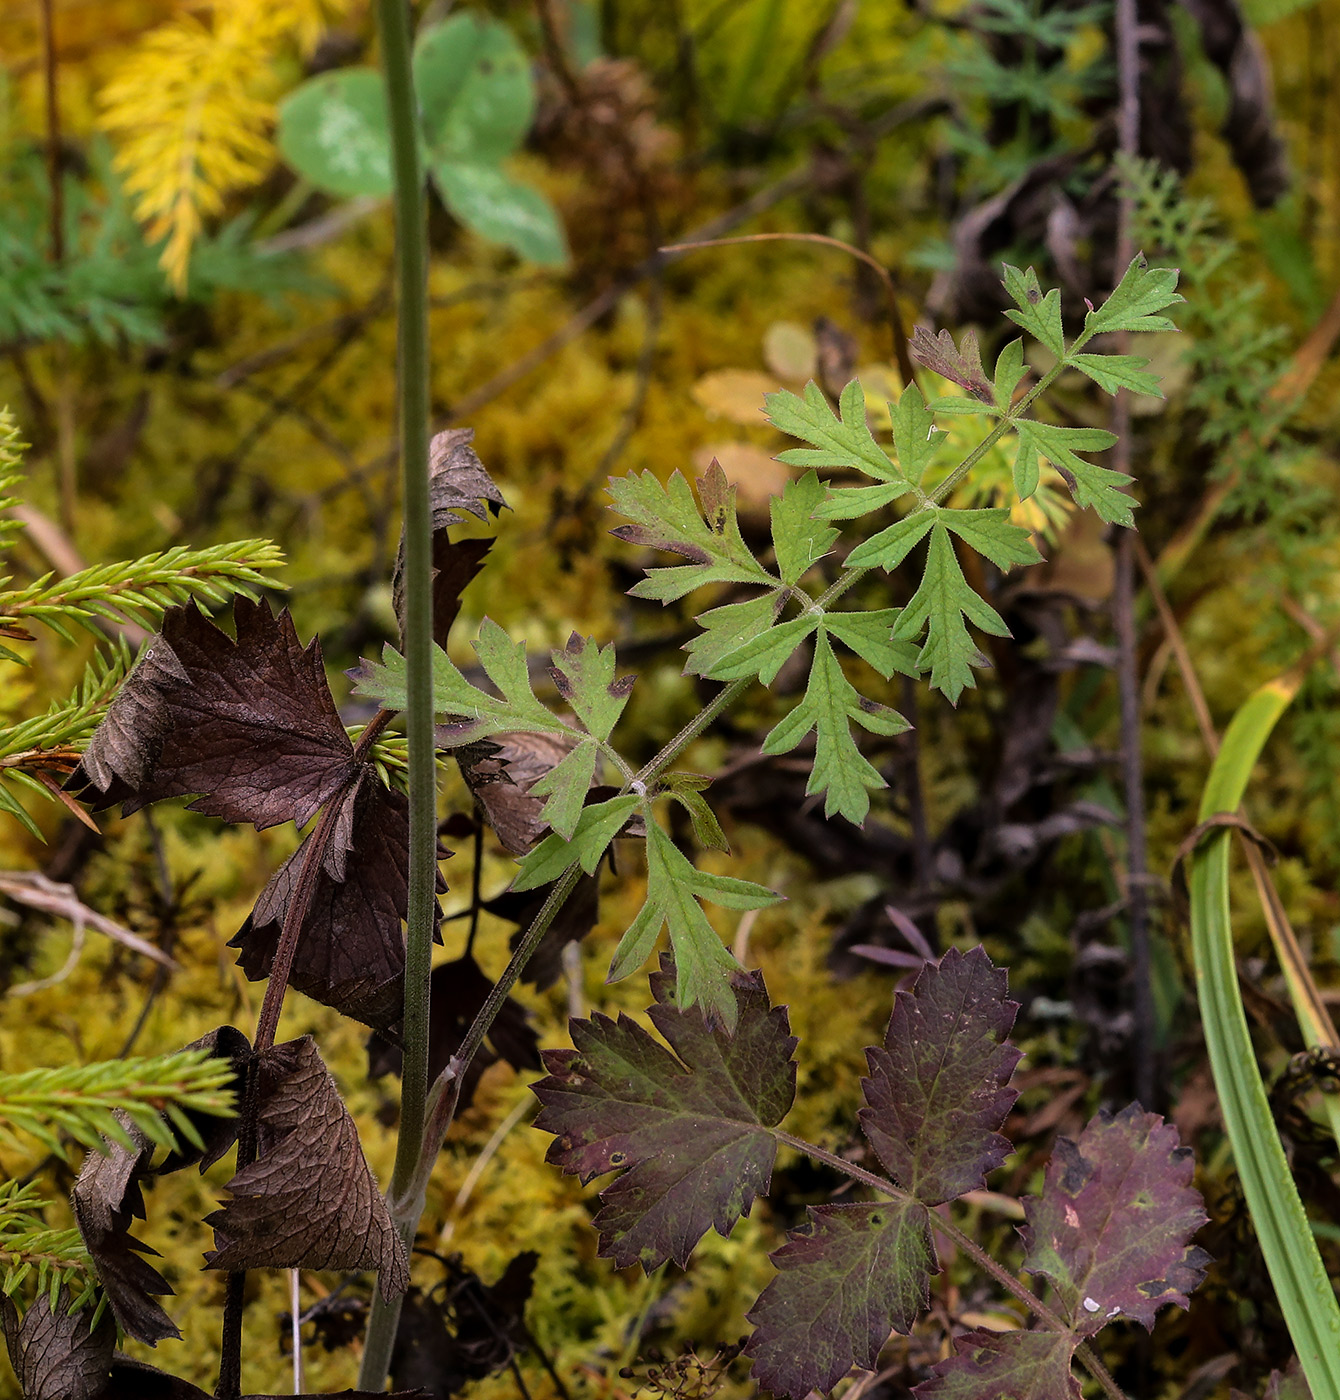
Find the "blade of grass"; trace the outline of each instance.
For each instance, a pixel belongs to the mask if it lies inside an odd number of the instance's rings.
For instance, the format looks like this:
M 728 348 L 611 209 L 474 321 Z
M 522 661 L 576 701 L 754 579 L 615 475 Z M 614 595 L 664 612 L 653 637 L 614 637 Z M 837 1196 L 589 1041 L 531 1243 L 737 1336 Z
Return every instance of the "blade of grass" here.
M 1256 1061 L 1239 989 L 1234 955 L 1229 890 L 1230 831 L 1213 831 L 1191 857 L 1190 882 L 1191 924 L 1197 989 L 1212 1070 L 1236 1164 L 1267 1267 L 1314 1400 L 1340 1400 L 1340 1311 L 1272 1118 L 1266 1092 Z M 1238 711 L 1228 729 L 1203 793 L 1199 817 L 1202 822 L 1217 814 L 1237 811 L 1252 769 L 1272 729 L 1297 692 L 1302 672 L 1298 671 L 1261 686 Z

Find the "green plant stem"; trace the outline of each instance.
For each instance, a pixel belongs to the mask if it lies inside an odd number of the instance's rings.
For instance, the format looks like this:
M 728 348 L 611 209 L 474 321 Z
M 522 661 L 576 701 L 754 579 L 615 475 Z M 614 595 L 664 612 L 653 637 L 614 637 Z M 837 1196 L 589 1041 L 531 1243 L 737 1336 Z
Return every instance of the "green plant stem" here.
M 652 758 L 637 774 L 634 782 L 646 785 L 660 775 L 694 739 L 704 732 L 711 723 L 737 700 L 752 683 L 751 677 L 730 682 Z
M 1074 1330 L 1053 1310 L 999 1264 L 968 1235 L 950 1220 L 933 1210 L 927 1210 L 931 1225 L 951 1240 L 978 1265 L 1050 1329 L 1064 1335 Z M 813 1144 L 775 1127 L 770 1131 L 776 1140 L 833 1168 L 873 1190 L 899 1201 L 915 1202 L 916 1198 L 891 1182 Z M 1111 1400 L 1128 1400 L 1121 1389 L 1087 1343 L 1079 1343 L 1076 1354 Z
M 427 1092 L 430 980 L 436 882 L 436 759 L 433 733 L 431 555 L 431 522 L 428 469 L 429 405 L 426 212 L 411 59 L 410 16 L 406 0 L 377 0 L 375 10 L 388 96 L 394 191 L 398 317 L 398 386 L 405 550 L 405 653 L 407 673 L 406 733 L 408 741 L 409 869 L 403 1028 L 404 1045 L 400 1121 L 390 1197 L 398 1200 L 413 1179 L 421 1155 Z M 360 1374 L 360 1388 L 377 1391 L 384 1388 L 401 1302 L 386 1299 L 379 1286 L 373 1305 Z M 400 1232 L 409 1246 L 417 1219 Z
M 1318 1250 L 1274 1122 L 1244 1012 L 1235 961 L 1229 887 L 1230 830 L 1212 831 L 1192 855 L 1189 885 L 1191 931 L 1197 990 L 1206 1042 L 1225 1125 L 1255 1231 L 1287 1325 L 1314 1400 L 1340 1400 L 1340 1306 Z M 1252 769 L 1274 726 L 1296 693 L 1301 676 L 1297 673 L 1261 686 L 1238 711 L 1227 730 L 1202 797 L 1199 820 L 1238 810 Z

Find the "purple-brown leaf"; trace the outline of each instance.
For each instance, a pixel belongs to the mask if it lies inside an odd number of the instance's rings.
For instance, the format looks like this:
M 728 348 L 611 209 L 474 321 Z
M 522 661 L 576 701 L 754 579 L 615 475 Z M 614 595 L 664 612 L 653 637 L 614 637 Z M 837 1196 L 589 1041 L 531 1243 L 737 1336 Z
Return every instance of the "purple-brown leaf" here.
M 98 1400 L 212 1400 L 211 1396 L 193 1384 L 146 1364 L 119 1355 L 113 1359 L 109 1388 L 98 1396 Z M 433 1400 L 428 1391 L 408 1390 L 389 1393 L 345 1390 L 324 1395 L 309 1394 L 280 1396 L 251 1394 L 243 1396 L 240 1400 Z
M 486 818 L 504 848 L 514 855 L 525 855 L 550 828 L 541 815 L 545 800 L 530 795 L 530 789 L 556 767 L 571 751 L 577 742 L 558 735 L 529 732 L 499 734 L 457 749 L 456 754 L 465 781 L 483 809 Z
M 91 1329 L 92 1309 L 83 1309 L 69 1315 L 70 1296 L 62 1289 L 53 1312 L 48 1295 L 43 1291 L 21 1318 L 11 1297 L 0 1299 L 6 1343 L 10 1361 L 25 1400 L 100 1400 L 106 1384 L 117 1332 L 110 1315 L 105 1314 L 96 1327 Z
M 208 1268 L 232 1270 L 266 1267 L 378 1271 L 382 1290 L 392 1297 L 403 1291 L 408 1281 L 408 1261 L 383 1197 L 364 1158 L 356 1129 L 310 1035 L 263 1051 L 256 1064 L 258 1111 L 258 1159 L 235 1174 L 227 1186 L 232 1199 L 205 1220 L 215 1229 L 216 1251 L 206 1256 Z
M 302 826 L 354 775 L 353 747 L 338 716 L 325 678 L 318 641 L 302 648 L 287 610 L 275 617 L 266 604 L 238 597 L 235 602 L 236 642 L 190 605 L 168 610 L 161 630 L 121 689 L 91 741 L 69 786 L 96 789 L 95 809 L 122 802 L 126 813 L 163 798 L 199 794 L 191 810 L 264 828 L 291 820 Z
M 956 1338 L 957 1354 L 935 1366 L 931 1379 L 913 1388 L 917 1400 L 1051 1400 L 1080 1400 L 1081 1389 L 1072 1372 L 1070 1362 L 1077 1340 L 1072 1334 L 1047 1331 L 1010 1332 L 997 1334 L 977 1330 Z
M 543 1107 L 534 1125 L 556 1135 L 546 1159 L 584 1181 L 619 1168 L 624 1173 L 601 1193 L 602 1208 L 593 1221 L 600 1234 L 599 1252 L 622 1267 L 638 1261 L 649 1272 L 670 1257 L 683 1267 L 696 1243 L 711 1226 L 724 1236 L 769 1186 L 777 1144 L 768 1129 L 782 1121 L 794 1098 L 795 1064 L 785 1008 L 770 1008 L 761 973 L 736 973 L 732 978 L 739 1016 L 734 1034 L 709 1028 L 699 1008 L 675 1008 L 673 965 L 663 956 L 661 972 L 653 976 L 650 1018 L 670 1049 L 624 1015 L 617 1022 L 601 1015 L 569 1022 L 575 1049 L 544 1051 L 549 1076 L 534 1087 Z
M 827 1392 L 855 1365 L 871 1370 L 891 1330 L 908 1333 L 918 1313 L 929 1304 L 929 1276 L 938 1270 L 927 1209 L 916 1201 L 887 1201 L 870 1204 L 827 1205 L 809 1209 L 809 1223 L 790 1233 L 787 1243 L 770 1256 L 780 1272 L 766 1288 L 747 1317 L 757 1328 L 744 1350 L 752 1359 L 754 1379 L 767 1390 L 799 1400 L 812 1390 Z
M 397 1041 L 403 1005 L 404 939 L 401 925 L 406 915 L 408 883 L 408 802 L 403 794 L 386 788 L 371 771 L 363 771 L 340 800 L 342 805 L 299 939 L 290 979 L 292 987 Z M 308 846 L 310 835 L 268 882 L 250 916 L 228 945 L 239 949 L 238 962 L 251 981 L 268 977 Z
M 928 329 L 917 326 L 910 342 L 910 356 L 926 367 L 964 388 L 973 397 L 986 404 L 995 407 L 991 382 L 984 370 L 975 333 L 970 330 L 964 333 L 960 345 L 956 348 L 950 331 L 942 330 L 934 337 Z
M 1012 1148 L 998 1130 L 1018 1095 L 1006 1086 L 1021 1055 L 1006 1039 L 1019 1007 L 1006 998 L 1007 978 L 979 946 L 965 955 L 951 948 L 938 963 L 925 965 L 911 991 L 898 991 L 883 1046 L 866 1049 L 870 1076 L 862 1081 L 867 1106 L 860 1111 L 861 1126 L 896 1183 L 928 1204 L 940 1203 L 982 1186 L 988 1172 L 999 1166 Z
M 1060 1138 L 1046 1172 L 1042 1196 L 1025 1200 L 1026 1224 L 1021 1231 L 1028 1253 L 1023 1267 L 1052 1281 L 1076 1331 L 1092 1335 L 1117 1316 L 1131 1318 L 1151 1329 L 1158 1309 L 1167 1304 L 1188 1305 L 1188 1294 L 1200 1284 L 1208 1256 L 1190 1240 L 1207 1218 L 1200 1195 L 1191 1185 L 1194 1168 L 1191 1151 L 1180 1146 L 1176 1128 L 1133 1104 L 1114 1117 L 1103 1112 L 1089 1122 L 1077 1143 Z

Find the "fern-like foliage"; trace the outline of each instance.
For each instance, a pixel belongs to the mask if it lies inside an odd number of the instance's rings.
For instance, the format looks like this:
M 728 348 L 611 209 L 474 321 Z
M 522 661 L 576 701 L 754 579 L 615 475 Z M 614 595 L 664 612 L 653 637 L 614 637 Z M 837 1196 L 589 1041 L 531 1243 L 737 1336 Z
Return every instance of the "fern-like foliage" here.
M 129 622 L 153 629 L 167 608 L 190 600 L 219 608 L 238 595 L 253 597 L 266 582 L 264 573 L 283 563 L 282 553 L 268 541 L 251 540 L 195 549 L 181 546 L 136 560 L 92 566 L 61 579 L 50 573 L 19 587 L 8 587 L 12 578 L 0 575 L 0 660 L 27 665 L 23 652 L 6 643 L 21 644 L 34 641 L 33 625 L 41 624 L 72 644 L 78 628 L 105 642 L 104 626 Z M 69 774 L 134 661 L 123 637 L 97 651 L 72 694 L 54 699 L 42 714 L 0 722 L 0 810 L 19 820 L 39 840 L 41 831 L 19 798 L 26 792 L 65 801 L 58 780 Z M 23 524 L 6 511 L 19 502 L 22 444 L 11 412 L 0 409 L 0 512 L 0 569 Z
M 222 212 L 226 195 L 260 181 L 275 158 L 270 133 L 279 81 L 272 60 L 287 49 L 313 47 L 330 18 L 344 7 L 330 0 L 226 0 L 205 14 L 193 7 L 152 30 L 114 72 L 101 92 L 103 126 L 118 143 L 117 165 L 151 242 L 166 240 L 159 263 L 178 294 L 185 290 L 191 251 L 208 220 Z

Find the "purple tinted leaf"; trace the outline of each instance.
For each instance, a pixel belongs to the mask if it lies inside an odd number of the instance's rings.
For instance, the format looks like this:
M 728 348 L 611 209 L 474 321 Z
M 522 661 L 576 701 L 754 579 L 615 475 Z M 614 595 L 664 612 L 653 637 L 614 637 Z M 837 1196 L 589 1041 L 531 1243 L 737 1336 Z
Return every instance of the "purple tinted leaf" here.
M 203 1150 L 195 1147 L 180 1132 L 174 1132 L 179 1148 L 167 1156 L 154 1171 L 154 1175 L 163 1175 L 198 1164 L 202 1173 L 224 1156 L 237 1138 L 237 1114 L 213 1115 L 187 1109 L 184 1114 L 194 1127 L 203 1145 Z M 250 1040 L 241 1032 L 228 1024 L 213 1030 L 182 1049 L 204 1049 L 213 1057 L 229 1061 L 234 1071 L 233 1088 L 236 1101 L 240 1102 L 243 1076 L 252 1055 Z
M 965 955 L 951 948 L 938 963 L 925 966 L 910 992 L 898 991 L 883 1046 L 866 1049 L 871 1076 L 862 1081 L 867 1106 L 860 1111 L 861 1126 L 896 1183 L 930 1205 L 949 1200 L 984 1185 L 986 1174 L 1001 1164 L 1012 1148 L 998 1130 L 1018 1095 L 1006 1086 L 1021 1054 L 1006 1041 L 1018 1008 L 1006 998 L 1007 977 L 979 947 Z
M 872 1369 L 891 1329 L 908 1333 L 918 1313 L 929 1304 L 929 1275 L 938 1271 L 927 1209 L 915 1201 L 889 1201 L 870 1204 L 811 1207 L 808 1224 L 791 1233 L 786 1244 L 771 1256 L 779 1271 L 747 1316 L 756 1329 L 744 1350 L 753 1360 L 753 1376 L 763 1387 L 796 1400 L 814 1390 L 827 1392 L 855 1365 Z
M 955 1339 L 958 1354 L 936 1365 L 930 1380 L 913 1388 L 917 1400 L 1051 1400 L 1080 1400 L 1081 1390 L 1071 1371 L 1070 1360 L 1077 1341 L 1071 1334 L 1042 1331 L 991 1333 L 976 1330 Z
M 534 1087 L 543 1107 L 534 1125 L 557 1136 L 546 1159 L 585 1181 L 614 1169 L 626 1169 L 601 1195 L 603 1206 L 593 1222 L 601 1234 L 599 1251 L 621 1267 L 640 1261 L 648 1273 L 670 1257 L 683 1266 L 709 1226 L 725 1236 L 769 1184 L 777 1144 L 768 1129 L 781 1121 L 793 1101 L 795 1072 L 786 1009 L 770 1007 L 761 973 L 732 974 L 738 1021 L 734 1034 L 708 1027 L 701 1010 L 675 1008 L 673 964 L 663 955 L 661 972 L 651 978 L 656 1003 L 649 1013 L 669 1050 L 626 1016 L 570 1021 L 575 1049 L 543 1052 L 550 1075 Z
M 408 802 L 403 794 L 386 788 L 372 772 L 365 770 L 340 800 L 342 805 L 301 933 L 289 984 L 312 998 L 398 1041 L 403 1002 L 404 940 L 401 926 L 406 914 L 408 882 Z M 227 946 L 239 948 L 238 962 L 251 981 L 269 976 L 287 910 L 297 885 L 311 835 L 266 884 L 251 915 Z
M 542 815 L 543 799 L 531 796 L 529 791 L 570 753 L 577 742 L 560 735 L 526 732 L 498 734 L 456 750 L 461 772 L 503 847 L 515 855 L 525 855 L 550 828 Z
M 392 1298 L 408 1284 L 408 1261 L 379 1187 L 364 1158 L 356 1129 L 310 1035 L 264 1051 L 257 1059 L 258 1159 L 235 1175 L 226 1186 L 233 1199 L 205 1219 L 215 1230 L 217 1250 L 205 1257 L 210 1269 L 243 1270 L 255 1267 L 370 1270 L 379 1272 L 381 1288 Z
M 1089 1122 L 1077 1143 L 1061 1137 L 1046 1171 L 1043 1194 L 1025 1200 L 1026 1224 L 1021 1231 L 1028 1253 L 1023 1267 L 1052 1281 L 1077 1331 L 1092 1335 L 1117 1315 L 1131 1318 L 1151 1329 L 1158 1309 L 1167 1304 L 1188 1305 L 1187 1294 L 1200 1284 L 1208 1256 L 1189 1241 L 1206 1219 L 1201 1196 L 1191 1185 L 1194 1167 L 1191 1150 L 1180 1146 L 1176 1128 L 1133 1104 L 1114 1117 L 1103 1112 Z
M 928 329 L 917 326 L 910 343 L 911 357 L 952 382 L 957 383 L 982 403 L 994 407 L 995 403 L 991 382 L 984 370 L 975 333 L 970 330 L 964 333 L 960 347 L 956 347 L 949 331 L 943 329 L 934 337 Z
M 96 1327 L 91 1329 L 92 1309 L 83 1309 L 69 1315 L 70 1296 L 62 1289 L 53 1312 L 48 1295 L 43 1291 L 21 1318 L 11 1297 L 0 1298 L 7 1351 L 24 1400 L 99 1400 L 106 1384 L 117 1333 L 110 1315 L 105 1314 Z
M 163 798 L 200 794 L 191 810 L 264 828 L 291 820 L 302 826 L 354 775 L 353 748 L 336 711 L 324 673 L 318 641 L 302 648 L 287 610 L 275 618 L 266 603 L 235 599 L 236 642 L 190 605 L 168 610 L 161 631 L 117 695 L 71 780 L 71 788 L 93 787 L 100 795 L 93 804 L 100 809 L 122 801 L 126 813 Z

